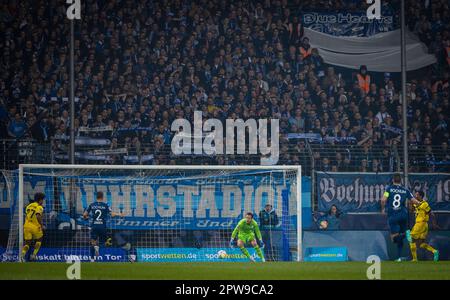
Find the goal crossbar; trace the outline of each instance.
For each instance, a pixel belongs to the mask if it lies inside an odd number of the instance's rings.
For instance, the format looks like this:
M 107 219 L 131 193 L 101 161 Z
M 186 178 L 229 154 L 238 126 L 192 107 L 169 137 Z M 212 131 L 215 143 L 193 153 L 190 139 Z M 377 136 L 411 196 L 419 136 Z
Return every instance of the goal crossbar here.
M 41 169 L 110 169 L 115 170 L 119 169 L 138 170 L 174 170 L 178 169 L 189 170 L 197 170 L 201 169 L 208 170 L 264 170 L 282 170 L 301 171 L 301 166 L 283 165 L 266 166 L 260 165 L 91 165 L 77 164 L 73 165 L 67 164 L 19 164 L 19 170 L 28 168 Z

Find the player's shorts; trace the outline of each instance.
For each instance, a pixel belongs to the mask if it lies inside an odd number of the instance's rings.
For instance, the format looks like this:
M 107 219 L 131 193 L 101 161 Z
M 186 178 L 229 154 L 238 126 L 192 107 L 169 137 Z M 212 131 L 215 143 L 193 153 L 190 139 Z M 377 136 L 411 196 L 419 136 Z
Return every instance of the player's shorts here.
M 251 241 L 255 240 L 255 235 L 253 234 L 238 234 L 238 240 L 240 240 L 244 242 L 246 244 L 250 243 Z
M 426 222 L 418 222 L 417 224 L 416 222 L 411 231 L 411 235 L 412 239 L 419 240 L 426 239 L 428 232 L 428 223 Z
M 24 227 L 24 239 L 27 240 L 37 240 L 42 238 L 43 236 L 43 232 L 40 226 L 37 226 L 33 224 L 25 224 Z
M 92 227 L 91 229 L 90 236 L 91 240 L 99 241 L 99 244 L 102 245 L 106 242 L 107 236 L 107 232 L 106 228 L 100 228 Z
M 391 235 L 392 234 L 401 233 L 405 233 L 407 229 L 407 225 L 408 217 L 406 213 L 397 213 L 399 214 L 395 214 L 388 217 L 388 222 Z

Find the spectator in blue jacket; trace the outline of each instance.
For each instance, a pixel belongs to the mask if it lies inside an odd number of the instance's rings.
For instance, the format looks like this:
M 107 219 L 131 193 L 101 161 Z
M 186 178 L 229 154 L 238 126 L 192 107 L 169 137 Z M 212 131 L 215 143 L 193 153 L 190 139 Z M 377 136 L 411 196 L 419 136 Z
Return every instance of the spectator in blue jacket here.
M 8 132 L 11 137 L 16 138 L 22 138 L 25 133 L 27 129 L 27 125 L 20 115 L 19 113 L 16 113 L 14 117 L 15 118 L 10 121 L 8 128 Z

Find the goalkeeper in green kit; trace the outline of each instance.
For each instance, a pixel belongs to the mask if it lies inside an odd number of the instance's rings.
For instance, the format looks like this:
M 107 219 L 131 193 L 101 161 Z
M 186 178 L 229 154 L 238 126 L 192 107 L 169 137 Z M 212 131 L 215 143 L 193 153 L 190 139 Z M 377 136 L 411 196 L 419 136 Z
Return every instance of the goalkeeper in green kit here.
M 253 218 L 253 214 L 249 212 L 245 216 L 245 218 L 239 221 L 235 229 L 233 230 L 230 243 L 230 247 L 232 248 L 234 247 L 236 235 L 238 239 L 237 241 L 237 245 L 240 249 L 244 255 L 252 261 L 255 261 L 250 255 L 248 251 L 245 247 L 245 244 L 251 244 L 255 249 L 258 256 L 262 262 L 266 262 L 263 254 L 261 248 L 264 248 L 264 244 L 262 238 L 257 222 Z M 259 245 L 256 239 L 258 239 Z

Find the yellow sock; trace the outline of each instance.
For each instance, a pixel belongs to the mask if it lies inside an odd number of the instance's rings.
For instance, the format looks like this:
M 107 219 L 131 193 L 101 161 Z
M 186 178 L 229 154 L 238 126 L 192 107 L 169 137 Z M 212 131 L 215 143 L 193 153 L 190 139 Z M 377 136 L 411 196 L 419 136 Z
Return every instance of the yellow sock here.
M 410 247 L 411 253 L 413 260 L 417 260 L 417 247 L 415 243 L 410 243 Z
M 34 248 L 33 255 L 36 256 L 41 246 L 41 242 L 36 242 Z
M 25 245 L 22 250 L 22 257 L 24 257 L 27 253 L 30 247 L 29 245 Z
M 433 253 L 436 251 L 435 249 L 426 243 L 422 243 L 420 246 L 420 248 L 426 249 L 427 250 Z

